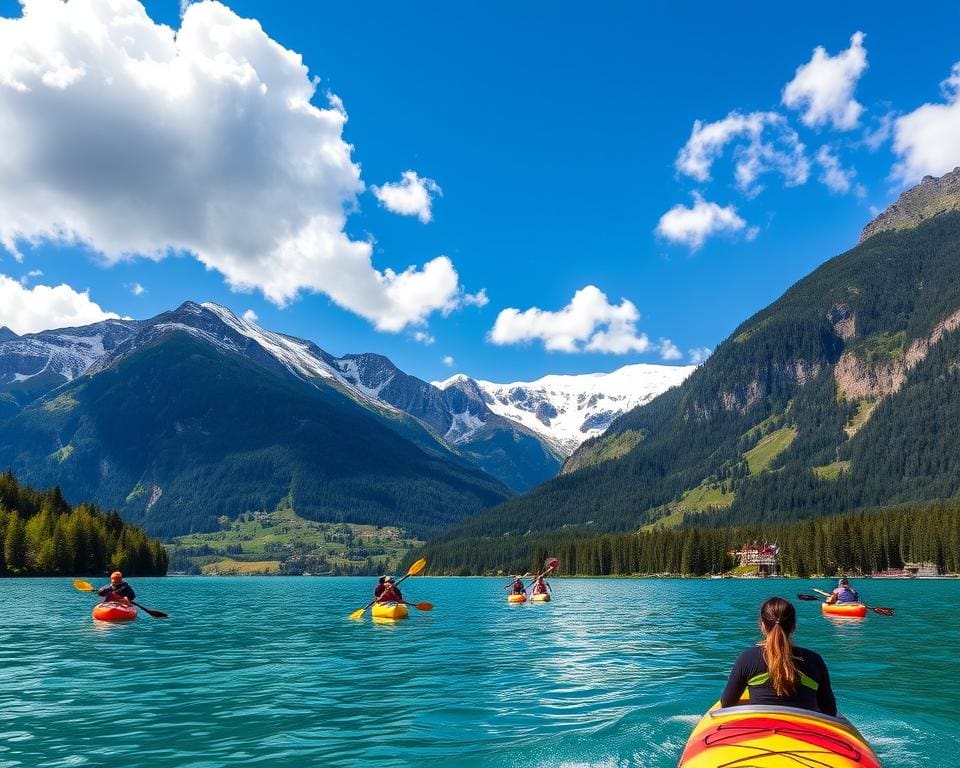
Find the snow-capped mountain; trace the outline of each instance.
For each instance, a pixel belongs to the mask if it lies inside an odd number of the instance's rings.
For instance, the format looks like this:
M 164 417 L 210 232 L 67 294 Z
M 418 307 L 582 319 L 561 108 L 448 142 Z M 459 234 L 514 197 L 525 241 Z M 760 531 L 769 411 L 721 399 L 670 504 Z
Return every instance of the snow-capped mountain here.
M 86 326 L 45 331 L 19 336 L 6 327 L 0 328 L 0 405 L 7 405 L 0 413 L 17 406 L 21 406 L 56 387 L 72 380 L 83 373 L 95 362 L 135 333 L 137 322 L 126 320 L 108 320 Z
M 471 379 L 461 373 L 434 385 L 442 390 L 471 388 L 478 393 L 492 412 L 524 426 L 539 435 L 564 456 L 569 456 L 583 441 L 600 434 L 621 414 L 647 402 L 668 389 L 681 383 L 697 367 L 644 364 L 627 365 L 613 372 L 576 375 L 549 375 L 534 381 L 503 384 Z
M 333 389 L 405 429 L 413 416 L 415 428 L 406 436 L 428 451 L 447 447 L 516 490 L 524 490 L 555 475 L 561 463 L 581 442 L 603 431 L 615 417 L 682 381 L 694 367 L 631 365 L 609 374 L 574 376 L 548 376 L 537 381 L 500 384 L 460 376 L 432 384 L 399 370 L 386 356 L 370 353 L 333 356 L 312 342 L 265 329 L 218 304 L 189 302 L 145 321 L 108 321 L 87 326 L 19 336 L 5 328 L 0 329 L 0 419 L 83 374 L 93 376 L 172 333 L 185 333 L 230 355 L 239 355 L 259 365 L 322 390 Z

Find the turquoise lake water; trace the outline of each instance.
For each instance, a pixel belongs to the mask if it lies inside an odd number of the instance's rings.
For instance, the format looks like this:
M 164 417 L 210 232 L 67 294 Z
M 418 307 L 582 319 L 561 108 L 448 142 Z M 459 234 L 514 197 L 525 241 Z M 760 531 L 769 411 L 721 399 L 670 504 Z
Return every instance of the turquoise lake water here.
M 554 602 L 508 607 L 501 580 L 414 578 L 402 586 L 408 600 L 434 602 L 436 610 L 391 625 L 349 621 L 345 616 L 368 601 L 374 580 L 354 578 L 173 578 L 132 580 L 142 604 L 171 613 L 166 621 L 143 617 L 127 625 L 94 624 L 89 614 L 95 598 L 75 591 L 67 579 L 0 580 L 0 767 L 215 768 L 222 766 L 575 766 L 664 768 L 674 766 L 695 721 L 717 699 L 736 654 L 757 639 L 756 612 L 763 599 L 775 593 L 788 597 L 833 583 L 786 580 L 554 580 Z M 867 737 L 887 768 L 960 766 L 960 581 L 863 581 L 856 583 L 870 604 L 897 608 L 892 619 L 871 614 L 863 621 L 824 620 L 816 603 L 796 602 L 800 620 L 797 641 L 822 653 L 830 668 L 839 707 Z

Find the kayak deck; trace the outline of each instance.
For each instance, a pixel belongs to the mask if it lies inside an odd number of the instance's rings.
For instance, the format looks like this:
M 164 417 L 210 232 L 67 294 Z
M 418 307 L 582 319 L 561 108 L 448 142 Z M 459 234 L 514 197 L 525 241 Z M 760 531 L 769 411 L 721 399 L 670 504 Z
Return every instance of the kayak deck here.
M 692 733 L 682 754 L 678 768 L 718 768 L 725 766 L 748 768 L 796 768 L 800 766 L 822 768 L 880 768 L 879 759 L 856 728 L 844 718 L 792 707 L 751 705 L 720 708 L 718 702 L 700 721 Z
M 95 620 L 109 622 L 123 622 L 135 620 L 137 617 L 137 608 L 129 603 L 113 602 L 98 603 L 93 609 L 92 615 Z
M 372 608 L 372 615 L 374 618 L 396 620 L 403 619 L 408 617 L 408 608 L 406 603 L 390 602 L 384 603 L 375 603 Z

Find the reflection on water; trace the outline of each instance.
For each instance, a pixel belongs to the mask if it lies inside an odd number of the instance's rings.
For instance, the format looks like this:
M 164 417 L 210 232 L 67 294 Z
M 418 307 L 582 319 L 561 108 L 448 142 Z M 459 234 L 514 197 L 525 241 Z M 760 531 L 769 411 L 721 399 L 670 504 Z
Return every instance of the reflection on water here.
M 434 602 L 433 612 L 413 611 L 406 621 L 349 621 L 346 616 L 369 599 L 371 584 L 365 579 L 168 578 L 135 580 L 145 604 L 172 613 L 168 621 L 142 617 L 122 626 L 91 621 L 89 597 L 74 592 L 69 580 L 2 580 L 0 589 L 0 768 L 62 766 L 217 768 L 221 766 L 624 766 L 651 768 L 674 766 L 695 721 L 718 696 L 736 654 L 757 639 L 756 609 L 767 596 L 806 590 L 806 582 L 706 580 L 553 580 L 553 602 L 508 606 L 499 580 L 415 578 L 403 587 L 410 599 Z M 941 618 L 960 610 L 960 582 L 865 582 L 872 603 L 898 607 L 895 618 L 871 615 L 860 621 L 823 618 L 817 604 L 798 603 L 798 642 L 821 652 L 829 664 L 841 710 L 861 729 L 889 768 L 956 764 L 958 688 L 944 682 L 956 676 L 956 630 Z M 910 611 L 920 596 L 938 612 Z

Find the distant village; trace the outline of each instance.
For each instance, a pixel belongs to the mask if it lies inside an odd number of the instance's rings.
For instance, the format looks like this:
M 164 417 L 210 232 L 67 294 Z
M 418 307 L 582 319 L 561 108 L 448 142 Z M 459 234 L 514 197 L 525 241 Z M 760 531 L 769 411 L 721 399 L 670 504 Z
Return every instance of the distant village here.
M 731 554 L 736 557 L 739 566 L 727 577 L 734 578 L 766 578 L 783 576 L 780 569 L 780 548 L 776 543 L 749 543 Z M 911 563 L 907 562 L 902 568 L 864 573 L 860 572 L 843 574 L 863 578 L 897 578 L 901 579 L 918 578 L 934 578 L 942 575 L 936 563 L 929 562 Z

